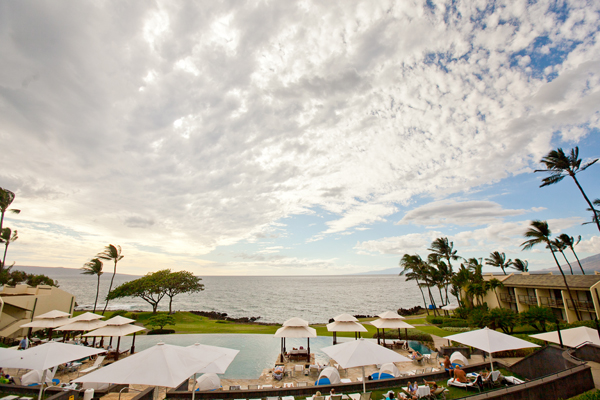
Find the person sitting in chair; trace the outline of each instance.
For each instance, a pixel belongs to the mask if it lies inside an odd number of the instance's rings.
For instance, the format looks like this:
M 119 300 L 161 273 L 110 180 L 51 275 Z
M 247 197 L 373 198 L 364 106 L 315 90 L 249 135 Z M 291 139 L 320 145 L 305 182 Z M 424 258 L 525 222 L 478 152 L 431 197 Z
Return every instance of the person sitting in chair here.
M 443 366 L 446 371 L 452 376 L 452 372 L 453 372 L 452 368 L 452 364 L 450 360 L 448 355 L 446 355 L 443 362 Z
M 469 380 L 466 375 L 465 371 L 461 369 L 460 365 L 457 365 L 454 370 L 454 379 L 462 383 L 469 383 Z

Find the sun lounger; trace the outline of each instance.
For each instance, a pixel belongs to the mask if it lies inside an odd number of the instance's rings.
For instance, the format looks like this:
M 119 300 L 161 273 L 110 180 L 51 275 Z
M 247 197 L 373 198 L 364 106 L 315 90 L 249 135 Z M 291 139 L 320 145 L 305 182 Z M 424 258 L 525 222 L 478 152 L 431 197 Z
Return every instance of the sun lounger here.
M 279 396 L 267 396 L 266 399 L 269 400 L 279 400 Z
M 21 396 L 11 395 L 10 396 L 6 396 L 1 398 L 0 400 L 14 400 L 20 397 Z
M 339 380 L 341 381 L 339 382 L 344 383 L 352 383 L 352 380 L 347 378 L 343 378 Z
M 513 376 L 508 376 L 503 378 L 511 384 L 517 385 L 518 384 L 522 384 L 526 382 Z
M 308 382 L 298 382 L 297 385 L 297 387 L 308 387 Z
M 478 386 L 475 382 L 464 383 L 454 379 L 455 378 L 452 378 L 448 380 L 447 384 L 448 386 L 452 386 L 460 388 L 467 390 L 471 388 L 475 389 L 479 391 L 481 391 L 480 390 Z
M 370 400 L 371 396 L 371 392 L 368 392 L 364 393 L 359 393 L 349 394 L 348 396 L 353 400 Z
M 295 397 L 293 396 L 283 396 L 282 395 L 281 400 L 295 400 Z
M 249 384 L 248 386 L 248 390 L 257 390 L 259 389 L 259 385 L 255 384 Z
M 83 374 L 81 373 L 86 373 L 94 371 L 99 368 L 100 368 L 102 363 L 104 360 L 106 356 L 98 356 L 93 365 L 92 366 L 82 370 L 80 370 L 78 375 Z

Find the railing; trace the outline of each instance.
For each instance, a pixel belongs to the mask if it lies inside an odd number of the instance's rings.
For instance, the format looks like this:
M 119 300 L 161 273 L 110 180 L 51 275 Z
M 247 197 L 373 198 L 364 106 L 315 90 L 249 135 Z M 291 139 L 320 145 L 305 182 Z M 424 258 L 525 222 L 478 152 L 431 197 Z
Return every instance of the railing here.
M 516 298 L 514 295 L 507 293 L 500 293 L 500 299 L 505 302 L 514 303 L 516 303 Z
M 560 308 L 564 308 L 564 303 L 562 299 L 558 299 L 547 297 L 540 297 L 541 304 L 544 306 L 551 307 Z
M 518 297 L 520 303 L 530 305 L 536 305 L 538 304 L 536 296 L 520 295 Z
M 574 302 L 577 308 L 580 309 L 588 311 L 594 311 L 595 309 L 593 302 L 589 301 L 574 300 Z M 567 299 L 567 305 L 569 309 L 574 309 L 573 305 L 573 301 L 569 299 Z

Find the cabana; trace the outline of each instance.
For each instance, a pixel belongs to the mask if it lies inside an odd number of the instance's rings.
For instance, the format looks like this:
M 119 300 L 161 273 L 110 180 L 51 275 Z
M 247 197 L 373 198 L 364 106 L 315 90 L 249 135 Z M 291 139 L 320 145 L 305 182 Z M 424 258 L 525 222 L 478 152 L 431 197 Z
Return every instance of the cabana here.
M 400 376 L 400 372 L 396 365 L 393 363 L 386 363 L 381 366 L 381 367 L 379 371 L 380 376 L 383 374 L 388 374 L 392 376 L 393 377 L 398 377 Z
M 468 365 L 468 361 L 466 357 L 461 353 L 457 351 L 455 351 L 455 352 L 451 354 L 450 359 L 451 363 L 454 364 L 458 364 L 462 366 L 464 366 Z
M 318 377 L 317 381 L 315 382 L 315 386 L 335 384 L 341 383 L 339 372 L 336 368 L 330 366 L 323 369 Z
M 355 332 L 355 339 L 360 338 L 360 332 L 367 332 L 367 329 L 363 325 L 358 322 L 358 319 L 351 315 L 347 314 L 342 314 L 334 317 L 334 322 L 327 324 L 327 329 L 329 332 L 333 332 L 333 344 L 335 345 L 337 343 L 337 339 L 336 332 Z
M 280 356 L 282 362 L 286 353 L 285 340 L 287 338 L 307 338 L 307 347 L 306 351 L 297 351 L 295 354 L 291 353 L 289 354 L 299 358 L 305 358 L 310 363 L 310 337 L 317 337 L 316 330 L 308 326 L 308 322 L 300 318 L 294 317 L 284 322 L 283 326 L 277 330 L 273 337 L 281 338 L 281 352 Z
M 209 391 L 216 390 L 221 388 L 220 378 L 214 373 L 207 373 L 202 375 L 196 380 L 197 384 L 197 391 Z
M 380 344 L 379 333 L 379 329 L 382 329 L 383 337 L 383 344 L 385 347 L 385 329 L 398 329 L 398 337 L 401 341 L 401 333 L 400 329 L 405 329 L 405 333 L 406 339 L 408 338 L 407 329 L 415 327 L 403 321 L 404 317 L 401 316 L 395 312 L 391 311 L 387 311 L 377 316 L 380 318 L 371 322 L 371 324 L 377 328 L 377 338 L 378 344 Z
M 596 345 L 600 345 L 600 339 L 598 331 L 584 326 L 557 331 L 548 332 L 539 334 L 529 335 L 530 337 L 545 341 L 563 345 L 569 347 L 574 348 L 584 343 L 591 343 Z

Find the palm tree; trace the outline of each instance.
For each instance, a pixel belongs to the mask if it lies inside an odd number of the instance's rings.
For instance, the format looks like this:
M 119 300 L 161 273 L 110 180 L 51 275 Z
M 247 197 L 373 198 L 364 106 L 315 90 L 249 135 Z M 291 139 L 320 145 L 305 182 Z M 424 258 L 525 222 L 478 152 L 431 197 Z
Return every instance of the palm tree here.
M 544 243 L 550 250 L 557 266 L 562 276 L 569 295 L 570 299 L 574 306 L 575 312 L 578 320 L 580 320 L 580 315 L 575 303 L 569 286 L 567 282 L 566 277 L 556 257 L 550 238 L 551 232 L 546 221 L 535 220 L 530 223 L 531 227 L 525 232 L 524 237 L 531 238 L 521 244 L 523 250 L 528 250 L 539 244 Z
M 493 251 L 495 252 L 490 253 L 490 257 L 485 259 L 486 263 L 486 265 L 488 265 L 496 267 L 500 267 L 505 275 L 506 275 L 505 267 L 506 268 L 508 268 L 511 264 L 511 259 L 507 260 L 506 262 L 506 257 L 505 252 L 501 253 L 497 251 Z
M 518 258 L 514 260 L 513 259 L 511 266 L 513 268 L 521 272 L 528 272 L 528 261 L 519 259 Z
M 111 290 L 116 272 L 118 260 L 119 261 L 125 257 L 121 253 L 121 247 L 117 245 L 117 247 L 111 244 L 108 246 L 106 246 L 104 251 L 96 255 L 96 257 L 103 260 L 114 260 L 114 269 L 110 284 L 108 294 Z M 106 303 L 102 313 L 104 315 L 109 301 L 107 295 Z
M 580 267 L 582 274 L 585 275 L 585 272 L 575 251 L 574 250 L 574 246 L 578 244 L 581 240 L 581 236 L 578 236 L 577 241 L 574 240 L 574 238 L 566 234 L 562 234 L 557 237 L 561 240 L 561 241 L 566 247 L 570 248 L 578 263 Z
M 16 214 L 20 214 L 20 210 L 14 209 L 8 209 L 8 208 L 15 198 L 15 194 L 11 191 L 0 187 L 0 231 L 2 233 L 4 216 L 6 211 L 9 211 Z
M 570 269 L 571 273 L 571 275 L 573 275 L 573 271 L 572 267 L 565 254 L 564 255 L 564 250 L 568 247 L 558 238 L 554 240 L 552 240 L 550 245 L 554 247 L 554 251 L 558 251 L 562 254 Z
M 600 232 L 600 220 L 592 204 L 576 178 L 576 174 L 585 170 L 598 161 L 598 158 L 581 166 L 582 161 L 578 156 L 579 149 L 576 147 L 571 150 L 569 155 L 565 154 L 562 148 L 550 151 L 541 161 L 546 167 L 546 169 L 540 170 L 536 170 L 533 172 L 547 172 L 551 174 L 542 180 L 540 187 L 548 186 L 559 182 L 567 176 L 571 176 L 593 213 L 593 220 Z
M 7 250 L 10 243 L 16 241 L 18 238 L 18 234 L 17 230 L 11 232 L 11 229 L 8 227 L 2 229 L 0 237 L 0 243 L 4 243 L 5 247 L 2 261 L 0 264 L 0 273 L 4 269 L 6 260 Z
M 451 274 L 453 272 L 451 260 L 457 260 L 460 258 L 457 254 L 457 251 L 453 249 L 453 242 L 449 242 L 448 237 L 438 238 L 433 241 L 430 248 L 428 250 L 436 254 L 441 258 L 444 258 L 447 262 Z
M 423 262 L 419 255 L 414 255 L 404 254 L 399 264 L 403 269 L 400 273 L 399 276 L 406 275 L 406 281 L 415 280 L 421 292 L 423 298 L 424 304 L 426 311 L 429 316 L 429 311 L 421 284 L 419 281 L 421 275 L 422 275 L 421 271 Z
M 97 258 L 93 258 L 85 264 L 81 269 L 83 271 L 82 274 L 93 275 L 97 275 L 97 291 L 93 311 L 95 314 L 99 293 L 100 278 L 103 273 L 102 268 L 103 270 L 103 262 Z
M 495 278 L 490 279 L 492 280 L 486 282 L 486 289 L 493 290 L 497 299 L 498 304 L 499 308 L 502 308 L 498 294 L 496 290 L 497 288 L 501 288 L 503 287 L 503 283 L 499 280 Z

